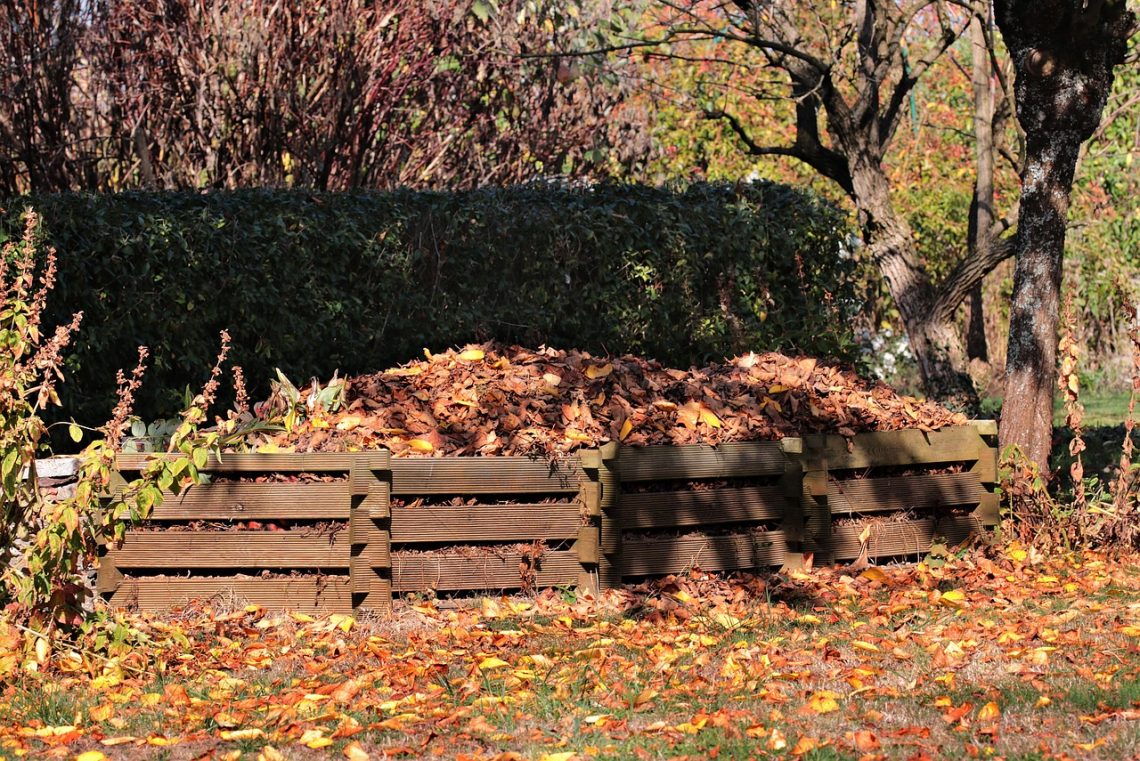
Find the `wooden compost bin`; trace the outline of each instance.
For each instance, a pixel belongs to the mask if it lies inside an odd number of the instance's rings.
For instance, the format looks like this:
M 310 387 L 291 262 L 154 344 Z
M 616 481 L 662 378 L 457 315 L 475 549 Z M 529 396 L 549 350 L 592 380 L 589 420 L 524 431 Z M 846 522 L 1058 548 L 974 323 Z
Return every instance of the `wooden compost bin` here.
M 97 588 L 112 604 L 155 610 L 167 609 L 194 599 L 236 599 L 268 607 L 329 612 L 389 608 L 393 593 L 481 591 L 572 585 L 596 588 L 598 531 L 596 500 L 590 503 L 578 457 L 555 463 L 523 457 L 393 459 L 385 452 L 339 454 L 233 454 L 211 459 L 202 471 L 213 479 L 166 498 L 144 525 L 128 532 L 121 546 L 103 548 Z M 336 479 L 328 483 L 250 483 L 231 480 L 245 476 L 301 473 Z M 145 466 L 148 455 L 121 455 L 117 466 L 127 479 Z M 249 521 L 291 525 L 288 531 L 247 530 Z
M 607 475 L 610 489 L 603 492 L 601 531 L 602 560 L 600 567 L 603 583 L 616 586 L 623 577 L 639 577 L 683 572 L 694 567 L 715 571 L 762 568 L 783 565 L 790 551 L 797 551 L 798 529 L 785 523 L 796 516 L 802 491 L 799 462 L 785 453 L 786 446 L 798 451 L 798 438 L 778 442 L 727 443 L 717 447 L 699 445 L 632 448 L 610 445 L 600 450 L 600 470 Z
M 203 471 L 212 481 L 188 488 L 179 495 L 168 494 L 143 526 L 128 531 L 121 545 L 102 548 L 97 588 L 112 604 L 150 610 L 167 609 L 195 599 L 218 601 L 231 598 L 268 607 L 327 612 L 350 612 L 357 607 L 386 608 L 390 605 L 388 514 L 387 451 L 363 454 L 234 454 L 210 458 Z M 123 455 L 118 460 L 119 471 L 128 479 L 144 467 L 149 455 Z M 250 482 L 253 477 L 278 474 L 288 478 L 311 473 L 319 479 L 308 482 Z M 287 531 L 248 530 L 248 521 L 288 526 Z
M 492 591 L 563 586 L 597 587 L 597 500 L 590 501 L 579 456 L 555 461 L 525 457 L 449 457 L 393 459 L 391 463 L 391 491 L 394 504 L 391 510 L 392 584 L 395 593 L 424 592 Z
M 996 428 L 992 422 L 983 422 L 931 432 L 917 430 L 865 433 L 852 437 L 822 436 L 708 446 L 626 448 L 610 445 L 599 450 L 598 468 L 609 485 L 602 498 L 600 575 L 604 585 L 616 585 L 623 578 L 679 573 L 694 567 L 714 571 L 800 565 L 810 556 L 816 564 L 856 559 L 865 548 L 868 559 L 921 555 L 939 538 L 953 544 L 997 522 L 996 472 L 997 468 Z M 866 547 L 860 537 L 867 528 Z
M 588 589 L 617 587 L 624 579 L 683 572 L 694 567 L 714 571 L 794 566 L 813 555 L 815 563 L 921 555 L 940 537 L 953 544 L 998 521 L 996 427 L 991 421 L 930 432 L 911 430 L 704 446 L 630 448 L 612 444 L 557 461 L 522 457 L 391 458 L 387 452 L 331 454 L 234 454 L 210 459 L 204 470 L 215 479 L 168 498 L 142 527 L 128 531 L 122 546 L 103 548 L 97 588 L 116 605 L 164 610 L 195 598 L 232 597 L 268 607 L 330 612 L 389 608 L 393 594 L 512 590 L 576 585 Z M 244 474 L 318 474 L 315 483 L 252 483 L 232 480 Z M 289 523 L 289 531 L 229 530 L 249 521 Z M 145 465 L 147 455 L 121 455 L 118 467 L 129 477 Z
M 849 439 L 838 436 L 807 436 L 802 439 L 803 495 L 804 551 L 813 552 L 817 563 L 853 560 L 865 550 L 860 537 L 867 529 L 865 555 L 870 559 L 923 555 L 937 539 L 953 545 L 998 522 L 996 423 L 979 420 L 971 425 L 926 432 L 915 430 L 863 433 Z

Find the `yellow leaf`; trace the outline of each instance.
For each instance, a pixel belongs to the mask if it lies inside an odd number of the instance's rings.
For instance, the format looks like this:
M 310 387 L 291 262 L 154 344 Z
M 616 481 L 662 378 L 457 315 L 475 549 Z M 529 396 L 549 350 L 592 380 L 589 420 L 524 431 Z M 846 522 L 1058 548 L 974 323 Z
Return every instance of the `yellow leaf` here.
M 221 730 L 220 735 L 221 739 L 225 741 L 238 741 L 251 740 L 263 736 L 264 732 L 258 728 L 247 728 L 249 729 L 225 730 Z
M 867 524 L 863 529 L 858 536 L 859 541 L 862 546 L 867 543 L 871 535 L 871 526 Z
M 954 589 L 943 593 L 939 599 L 940 603 L 949 607 L 958 608 L 964 607 L 966 603 L 966 596 L 962 591 Z
M 716 428 L 720 428 L 722 424 L 717 415 L 707 408 L 702 405 L 700 413 L 700 420 L 710 427 Z
M 626 419 L 621 428 L 619 434 L 619 440 L 624 441 L 633 429 L 633 423 L 628 419 Z
M 434 451 L 434 446 L 431 442 L 424 439 L 414 438 L 407 441 L 410 448 L 416 451 L 426 453 Z
M 128 735 L 126 736 L 121 736 L 105 738 L 100 740 L 100 744 L 110 747 L 136 742 L 139 739 L 135 736 Z
M 332 740 L 324 736 L 323 731 L 318 729 L 309 729 L 304 732 L 299 741 L 301 743 L 312 749 L 318 749 L 326 747 L 334 743 Z
M 79 754 L 75 757 L 75 761 L 102 761 L 107 757 L 103 753 L 97 750 L 91 750 Z
M 835 698 L 839 696 L 836 693 L 825 690 L 814 693 L 806 706 L 809 710 L 818 714 L 825 714 L 839 710 L 839 705 Z
M 565 437 L 573 441 L 583 442 L 587 442 L 591 440 L 590 436 L 582 432 L 572 428 L 566 430 Z
M 478 349 L 469 349 L 459 354 L 458 357 L 461 361 L 470 362 L 474 362 L 483 360 L 485 355 L 483 351 Z
M 258 761 L 286 761 L 285 755 L 273 746 L 265 745 L 258 754 Z
M 768 393 L 770 394 L 781 393 L 787 391 L 788 387 L 780 384 L 776 384 L 768 388 Z
M 779 729 L 773 728 L 769 736 L 767 744 L 768 748 L 775 751 L 779 751 L 785 749 L 787 746 L 786 738 L 783 732 Z
M 545 373 L 542 377 L 544 381 L 548 384 L 552 386 L 556 386 L 560 385 L 561 381 L 561 377 L 555 374 L 551 373 Z
M 575 757 L 576 753 L 572 751 L 563 752 L 544 754 L 539 758 L 539 761 L 569 761 Z
M 861 577 L 875 582 L 884 583 L 888 582 L 888 577 L 884 571 L 876 567 L 869 567 L 860 574 Z
M 355 619 L 351 616 L 343 614 L 333 614 L 329 616 L 329 622 L 332 626 L 341 630 L 342 632 L 347 633 L 351 631 L 355 625 Z
M 818 617 L 812 614 L 803 614 L 795 620 L 799 623 L 814 625 L 822 624 L 822 620 Z
M 870 652 L 878 652 L 881 650 L 876 645 L 863 641 L 853 641 L 852 645 L 854 648 Z
M 499 658 L 493 656 L 484 659 L 479 663 L 478 668 L 481 670 L 487 670 L 509 666 L 509 663 Z
M 309 615 L 303 613 L 297 612 L 293 612 L 289 614 L 293 620 L 299 623 L 310 623 L 315 622 L 315 618 Z
M 730 614 L 722 612 L 720 612 L 713 615 L 713 621 L 719 626 L 726 629 L 732 629 L 738 627 L 742 623 L 740 619 Z
M 114 713 L 114 706 L 108 703 L 93 707 L 89 712 L 89 717 L 92 721 L 99 722 L 103 722 L 110 718 Z
M 585 371 L 585 375 L 591 380 L 605 377 L 611 374 L 613 370 L 613 365 L 608 363 L 600 366 L 589 366 Z
M 357 415 L 346 415 L 340 419 L 336 426 L 337 430 L 350 431 L 361 425 L 362 418 Z
M 1140 626 L 1127 625 L 1118 629 L 1119 632 L 1131 637 L 1140 637 Z
M 978 721 L 993 721 L 998 719 L 1001 715 L 1000 708 L 996 702 L 991 701 L 987 703 L 980 709 L 977 717 Z
M 370 756 L 356 740 L 345 746 L 342 754 L 351 761 L 369 761 Z

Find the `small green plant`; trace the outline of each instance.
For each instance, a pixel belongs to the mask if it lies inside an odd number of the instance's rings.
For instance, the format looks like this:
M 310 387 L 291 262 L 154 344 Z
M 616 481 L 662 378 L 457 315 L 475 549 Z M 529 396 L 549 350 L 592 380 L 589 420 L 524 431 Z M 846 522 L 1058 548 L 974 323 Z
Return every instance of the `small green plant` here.
M 230 350 L 230 336 L 223 330 L 220 351 L 208 381 L 171 426 L 166 451 L 150 459 L 137 478 L 125 484 L 118 478 L 114 463 L 130 424 L 134 397 L 141 385 L 148 351 L 140 346 L 137 365 L 129 376 L 120 371 L 117 376 L 118 401 L 110 421 L 102 430 L 103 435 L 83 450 L 74 496 L 64 499 L 46 500 L 37 487 L 35 457 L 43 450 L 47 429 L 40 415 L 45 406 L 60 403 L 54 385 L 60 378 L 63 353 L 82 319 L 79 314 L 46 339 L 40 325 L 55 276 L 54 252 L 47 248 L 42 265 L 37 264 L 37 216 L 28 211 L 23 237 L 4 246 L 0 269 L 0 466 L 3 501 L 0 529 L 0 604 L 4 608 L 0 624 L 8 637 L 13 627 L 25 634 L 25 650 L 37 665 L 50 657 L 52 640 L 61 627 L 71 630 L 83 623 L 90 592 L 83 579 L 101 542 L 121 540 L 129 524 L 145 519 L 166 493 L 175 493 L 200 480 L 199 471 L 226 442 L 246 434 L 246 426 L 266 427 L 244 411 L 245 395 L 240 370 L 235 372 L 235 384 L 243 409 L 205 430 L 208 412 L 216 397 L 223 365 Z M 109 647 L 127 636 L 112 628 L 106 643 Z M 70 433 L 78 442 L 83 432 L 72 423 Z

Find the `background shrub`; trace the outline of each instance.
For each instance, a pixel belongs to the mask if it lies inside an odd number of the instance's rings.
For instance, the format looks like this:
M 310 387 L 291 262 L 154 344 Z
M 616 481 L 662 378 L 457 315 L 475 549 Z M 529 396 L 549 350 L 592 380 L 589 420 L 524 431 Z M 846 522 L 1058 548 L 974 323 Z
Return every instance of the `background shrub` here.
M 0 238 L 18 234 L 20 211 L 31 205 L 43 215 L 42 236 L 59 251 L 59 277 L 49 317 L 60 323 L 79 309 L 87 314 L 62 388 L 66 410 L 83 423 L 101 423 L 113 404 L 115 370 L 133 366 L 138 344 L 150 346 L 154 361 L 136 408 L 144 418 L 165 417 L 179 409 L 182 388 L 198 385 L 216 355 L 218 330 L 228 328 L 233 336 L 233 361 L 243 365 L 258 394 L 276 366 L 295 379 L 379 370 L 437 348 L 490 338 L 608 352 L 636 352 L 681 367 L 748 350 L 800 350 L 814 354 L 848 356 L 851 314 L 858 308 L 853 259 L 844 250 L 845 221 L 838 209 L 805 192 L 767 183 L 748 185 L 695 185 L 679 191 L 627 185 L 576 188 L 542 184 L 451 193 L 406 191 L 321 194 L 263 190 L 205 193 L 60 194 L 18 197 L 1 203 Z

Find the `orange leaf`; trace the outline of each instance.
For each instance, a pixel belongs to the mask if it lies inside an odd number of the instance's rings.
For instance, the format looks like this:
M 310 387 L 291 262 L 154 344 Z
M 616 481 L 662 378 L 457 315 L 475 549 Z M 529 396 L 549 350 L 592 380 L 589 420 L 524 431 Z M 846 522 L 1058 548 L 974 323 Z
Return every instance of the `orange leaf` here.
M 1000 708 L 996 702 L 992 701 L 985 704 L 979 711 L 977 719 L 984 722 L 994 721 L 1000 718 L 1001 714 Z
M 591 380 L 605 377 L 611 374 L 613 370 L 612 364 L 606 363 L 608 364 L 597 366 L 589 366 L 585 371 L 585 375 Z
M 868 753 L 878 750 L 882 747 L 881 743 L 877 737 L 873 732 L 866 730 L 859 730 L 854 733 L 854 742 L 856 750 L 862 753 Z

